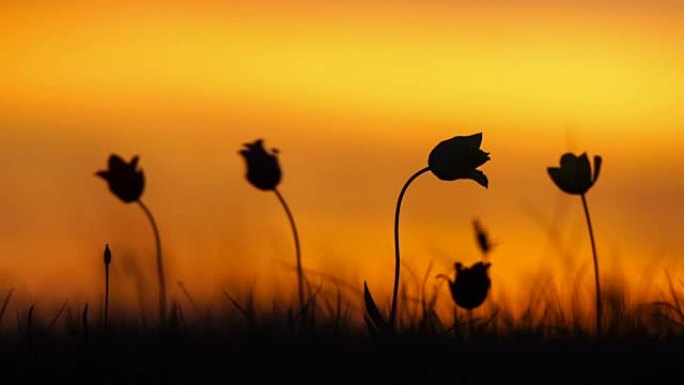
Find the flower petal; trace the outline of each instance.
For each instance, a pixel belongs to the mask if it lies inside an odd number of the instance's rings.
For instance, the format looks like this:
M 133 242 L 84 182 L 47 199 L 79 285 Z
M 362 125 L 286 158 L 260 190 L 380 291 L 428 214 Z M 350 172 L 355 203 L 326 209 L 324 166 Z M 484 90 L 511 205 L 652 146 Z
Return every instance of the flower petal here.
M 560 168 L 569 175 L 575 174 L 578 167 L 578 161 L 579 161 L 578 157 L 571 153 L 567 153 L 561 156 L 560 163 Z
M 468 136 L 461 136 L 455 137 L 456 141 L 459 141 L 466 146 L 478 149 L 482 146 L 481 145 L 483 137 L 482 133 L 478 133 Z
M 108 162 L 109 169 L 112 170 L 118 169 L 122 168 L 126 166 L 126 162 L 119 156 L 115 154 L 111 154 L 109 159 Z
M 597 155 L 598 156 L 594 156 L 594 171 L 593 176 L 592 185 L 596 182 L 599 176 L 601 168 L 602 162 L 602 157 Z
M 467 176 L 468 179 L 471 179 L 475 181 L 479 184 L 486 188 L 488 188 L 488 179 L 484 173 L 482 171 L 478 170 L 471 170 Z
M 576 193 L 571 184 L 566 177 L 565 170 L 557 167 L 550 167 L 547 169 L 551 178 L 558 188 L 565 192 L 569 194 L 576 194 Z
M 590 188 L 592 184 L 591 165 L 588 157 L 586 152 L 577 157 L 577 168 L 576 173 L 574 177 L 577 185 L 584 193 Z

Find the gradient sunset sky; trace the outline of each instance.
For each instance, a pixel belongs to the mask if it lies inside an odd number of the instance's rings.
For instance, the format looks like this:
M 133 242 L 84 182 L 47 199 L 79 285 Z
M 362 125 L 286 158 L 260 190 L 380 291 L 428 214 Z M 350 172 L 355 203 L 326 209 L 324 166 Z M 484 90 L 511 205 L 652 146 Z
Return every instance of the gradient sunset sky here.
M 467 264 L 480 260 L 470 222 L 478 217 L 498 245 L 491 257 L 494 299 L 524 299 L 546 277 L 561 285 L 573 283 L 578 273 L 591 303 L 591 252 L 579 198 L 565 195 L 553 185 L 545 170 L 568 151 L 604 156 L 602 175 L 588 196 L 596 231 L 601 268 L 607 280 L 620 278 L 637 293 L 655 295 L 666 268 L 677 278 L 682 274 L 684 198 L 684 3 L 677 1 L 505 1 L 363 1 L 355 2 L 287 1 L 106 2 L 15 1 L 0 6 L 0 149 L 3 179 L 0 197 L 0 291 L 16 286 L 24 301 L 96 301 L 101 294 L 102 250 L 108 242 L 114 254 L 113 277 L 117 307 L 136 307 L 138 288 L 150 286 L 148 305 L 154 307 L 154 244 L 150 227 L 140 209 L 116 200 L 94 173 L 105 167 L 109 154 L 138 155 L 148 183 L 143 198 L 159 221 L 172 296 L 182 298 L 174 282 L 181 280 L 203 302 L 219 298 L 222 288 L 238 294 L 252 287 L 265 298 L 280 288 L 294 292 L 294 252 L 289 225 L 274 195 L 253 189 L 244 179 L 245 164 L 237 152 L 243 143 L 264 137 L 267 146 L 279 148 L 284 175 L 281 190 L 291 206 L 300 229 L 304 267 L 335 275 L 359 286 L 367 279 L 379 303 L 389 299 L 393 270 L 392 223 L 398 190 L 410 175 L 426 165 L 428 153 L 440 140 L 483 131 L 483 148 L 493 159 L 481 168 L 491 179 L 487 190 L 470 181 L 444 182 L 427 173 L 412 185 L 405 199 L 401 218 L 402 254 L 407 265 L 421 276 L 433 260 L 433 274 L 447 273 L 456 259 Z

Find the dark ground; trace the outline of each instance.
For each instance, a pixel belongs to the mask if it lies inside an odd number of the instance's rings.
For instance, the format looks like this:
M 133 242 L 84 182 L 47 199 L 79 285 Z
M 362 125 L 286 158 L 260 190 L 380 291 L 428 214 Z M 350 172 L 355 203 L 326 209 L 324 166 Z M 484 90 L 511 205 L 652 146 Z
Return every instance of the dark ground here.
M 29 343 L 15 339 L 0 341 L 0 364 L 4 379 L 14 379 L 10 383 L 32 383 L 36 382 L 112 384 L 145 383 L 301 383 L 344 384 L 371 383 L 375 384 L 424 383 L 474 384 L 481 383 L 534 383 L 565 384 L 596 383 L 653 383 L 657 381 L 678 382 L 684 365 L 684 341 L 680 339 L 657 339 L 650 337 L 571 341 L 556 340 L 546 341 L 528 337 L 474 338 L 467 341 L 428 337 L 400 337 L 381 341 L 364 336 L 351 338 L 313 337 L 284 338 L 277 336 L 224 337 L 206 336 L 188 338 L 182 336 L 120 335 L 106 339 L 93 337 L 90 341 L 56 338 Z

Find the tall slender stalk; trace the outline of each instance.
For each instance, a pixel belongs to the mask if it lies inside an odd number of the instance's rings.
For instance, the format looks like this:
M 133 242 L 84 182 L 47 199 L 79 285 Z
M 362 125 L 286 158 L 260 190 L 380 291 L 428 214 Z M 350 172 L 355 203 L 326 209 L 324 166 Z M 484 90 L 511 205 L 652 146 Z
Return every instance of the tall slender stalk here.
M 395 271 L 391 309 L 389 319 L 389 323 L 390 327 L 394 327 L 395 323 L 400 273 L 400 258 L 399 235 L 399 222 L 401 205 L 405 192 L 413 181 L 425 172 L 430 171 L 430 167 L 425 167 L 411 176 L 404 185 L 399 195 L 395 212 L 394 231 L 395 261 Z
M 305 302 L 304 289 L 303 282 L 304 278 L 303 275 L 303 271 L 301 261 L 301 252 L 298 234 L 293 215 L 292 215 L 291 211 L 284 198 L 277 188 L 272 189 L 285 210 L 292 229 L 294 238 L 296 255 L 297 272 L 298 286 L 298 294 L 300 309 L 304 312 Z
M 150 222 L 154 232 L 156 245 L 156 253 L 157 271 L 159 286 L 159 309 L 160 319 L 163 323 L 166 318 L 166 289 L 165 278 L 162 260 L 162 254 L 160 237 L 157 225 L 151 212 L 141 200 L 137 200 L 136 202 L 142 209 L 144 211 Z
M 108 321 L 109 299 L 109 283 L 110 279 L 109 270 L 109 264 L 105 263 L 105 293 L 104 316 L 104 328 L 105 332 L 107 331 L 108 327 Z
M 597 334 L 601 334 L 602 326 L 602 306 L 600 285 L 598 261 L 594 235 L 592 224 L 589 212 L 585 194 L 582 194 L 581 197 L 586 218 L 590 236 L 593 258 L 595 278 L 596 294 L 596 326 Z

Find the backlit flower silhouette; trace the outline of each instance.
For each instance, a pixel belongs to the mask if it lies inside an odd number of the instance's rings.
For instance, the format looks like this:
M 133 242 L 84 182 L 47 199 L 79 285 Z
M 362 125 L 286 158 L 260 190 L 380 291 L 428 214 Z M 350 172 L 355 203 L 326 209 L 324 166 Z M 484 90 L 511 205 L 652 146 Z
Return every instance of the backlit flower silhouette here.
M 393 329 L 395 324 L 400 271 L 399 222 L 401 204 L 405 193 L 411 183 L 422 174 L 430 171 L 441 180 L 450 181 L 461 179 L 471 179 L 484 187 L 488 187 L 488 180 L 485 174 L 477 168 L 490 160 L 489 153 L 480 150 L 482 139 L 482 132 L 468 136 L 457 136 L 439 143 L 430 153 L 428 159 L 428 166 L 413 174 L 404 185 L 399 195 L 395 212 L 394 231 L 395 263 L 395 270 L 392 301 L 388 322 L 381 317 L 366 283 L 364 283 L 364 297 L 367 315 L 366 319 L 372 322 L 375 327 Z
M 114 154 L 110 156 L 108 163 L 109 168 L 107 170 L 99 171 L 96 175 L 106 180 L 111 192 L 125 203 L 130 203 L 138 201 L 143 193 L 145 182 L 143 171 L 137 169 L 139 158 L 138 156 L 133 157 L 130 163 L 126 163 L 120 156 Z
M 128 164 L 120 157 L 116 154 L 112 154 L 109 159 L 108 163 L 109 169 L 100 171 L 95 174 L 107 181 L 110 191 L 125 203 L 137 203 L 148 217 L 154 232 L 157 253 L 156 254 L 157 272 L 159 284 L 159 306 L 160 318 L 163 322 L 166 318 L 166 289 L 164 272 L 162 260 L 161 242 L 158 227 L 151 212 L 141 200 L 141 196 L 144 190 L 145 184 L 145 180 L 143 171 L 138 169 L 139 156 L 134 156 Z
M 458 306 L 467 310 L 472 310 L 480 306 L 486 299 L 491 285 L 491 281 L 487 272 L 492 264 L 488 263 L 478 262 L 470 267 L 465 267 L 459 262 L 455 263 L 456 273 L 455 281 L 448 280 L 451 294 L 454 301 Z
M 247 166 L 247 172 L 246 177 L 248 181 L 258 189 L 267 191 L 271 190 L 275 190 L 280 181 L 282 176 L 277 157 L 278 151 L 274 149 L 272 153 L 268 153 L 263 146 L 263 140 L 259 139 L 252 143 L 243 144 L 246 148 L 240 151 L 246 162 Z
M 246 178 L 250 183 L 258 189 L 265 191 L 273 191 L 283 207 L 289 220 L 293 232 L 295 245 L 298 283 L 298 292 L 300 307 L 303 313 L 305 310 L 304 285 L 304 278 L 301 260 L 301 253 L 298 234 L 294 219 L 290 209 L 282 195 L 277 188 L 282 178 L 282 174 L 277 157 L 279 151 L 274 149 L 269 153 L 264 148 L 262 139 L 258 139 L 251 143 L 244 143 L 245 148 L 238 152 L 245 160 L 247 169 Z
M 602 163 L 602 159 L 599 155 L 594 157 L 594 168 L 593 172 L 586 152 L 579 156 L 569 153 L 565 153 L 561 158 L 560 163 L 560 167 L 552 167 L 548 168 L 548 172 L 551 178 L 558 187 L 563 191 L 569 194 L 576 195 L 584 195 L 596 182 L 599 175 Z
M 554 183 L 564 192 L 573 195 L 580 195 L 589 231 L 593 257 L 595 277 L 596 297 L 596 327 L 597 333 L 601 333 L 602 323 L 602 307 L 598 260 L 593 229 L 586 198 L 586 194 L 590 188 L 594 186 L 598 178 L 602 163 L 602 159 L 599 155 L 594 157 L 594 166 L 593 171 L 588 157 L 586 152 L 579 156 L 569 153 L 565 153 L 560 160 L 560 167 L 549 167 L 548 172 Z
M 484 187 L 488 187 L 488 180 L 484 173 L 476 168 L 482 165 L 490 159 L 489 154 L 481 150 L 482 133 L 469 136 L 459 136 L 440 142 L 431 152 L 428 158 L 428 163 L 430 171 L 441 180 L 452 181 L 459 179 L 472 179 Z

